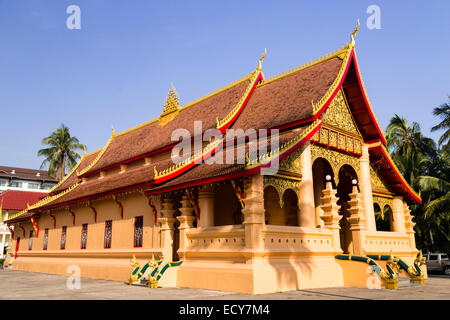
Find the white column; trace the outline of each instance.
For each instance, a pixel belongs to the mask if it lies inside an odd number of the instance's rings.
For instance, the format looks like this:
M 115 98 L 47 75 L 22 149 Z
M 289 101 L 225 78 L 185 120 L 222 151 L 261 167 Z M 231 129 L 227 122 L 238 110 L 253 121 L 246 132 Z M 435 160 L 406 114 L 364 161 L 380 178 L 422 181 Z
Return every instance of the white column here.
M 2 241 L 0 249 L 1 249 L 0 256 L 2 258 L 4 258 L 3 251 L 4 251 L 5 243 L 6 234 L 4 232 L 2 235 Z
M 178 228 L 180 232 L 179 241 L 179 245 L 178 254 L 181 260 L 185 255 L 185 250 L 188 245 L 187 231 L 193 227 L 194 221 L 197 218 L 193 214 L 194 209 L 192 208 L 191 203 L 187 195 L 182 196 L 180 211 L 181 215 L 176 218 L 180 223 Z
M 244 183 L 245 189 L 245 197 L 244 202 L 246 207 L 241 210 L 244 216 L 245 242 L 246 248 L 247 248 L 253 251 L 258 251 L 262 250 L 263 244 L 261 234 L 265 222 L 264 195 L 263 176 L 258 174 L 246 178 Z
M 198 227 L 205 227 L 214 226 L 214 191 L 212 185 L 205 185 L 200 187 L 198 198 L 198 203 L 200 211 L 200 219 L 198 219 L 197 224 Z
M 364 207 L 367 217 L 367 227 L 369 231 L 376 231 L 375 215 L 374 211 L 373 202 L 372 189 L 370 171 L 370 161 L 369 156 L 368 145 L 364 144 L 362 147 L 362 155 L 360 158 L 360 178 L 359 184 L 363 203 Z
M 298 220 L 301 227 L 311 228 L 315 228 L 316 224 L 320 224 L 320 221 L 316 221 L 316 214 L 314 198 L 314 193 L 313 178 L 311 158 L 311 146 L 309 141 L 302 147 L 302 151 L 300 157 L 300 162 L 302 178 L 299 189 L 299 215 Z
M 393 199 L 393 206 L 392 210 L 393 218 L 392 216 L 393 222 L 393 231 L 402 233 L 406 233 L 406 229 L 404 213 L 406 211 L 404 210 L 403 197 L 401 196 L 395 196 Z
M 174 224 L 176 220 L 174 216 L 176 210 L 174 207 L 174 201 L 170 195 L 166 195 L 163 201 L 162 217 L 158 220 L 161 222 L 160 234 L 161 232 L 161 245 L 163 256 L 163 261 L 172 261 L 173 259 L 174 232 Z

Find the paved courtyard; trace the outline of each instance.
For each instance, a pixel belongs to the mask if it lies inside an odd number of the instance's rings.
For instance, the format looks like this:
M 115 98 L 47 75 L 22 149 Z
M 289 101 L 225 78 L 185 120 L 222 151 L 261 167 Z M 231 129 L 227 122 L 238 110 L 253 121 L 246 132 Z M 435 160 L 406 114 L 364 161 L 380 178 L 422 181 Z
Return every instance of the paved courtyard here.
M 82 278 L 80 289 L 71 290 L 66 287 L 68 276 L 18 271 L 6 269 L 0 271 L 0 299 L 24 299 L 28 300 L 51 299 L 77 300 L 112 299 L 166 300 L 173 299 L 212 300 L 228 299 L 233 300 L 259 299 L 276 300 L 338 300 L 345 299 L 356 300 L 369 299 L 384 300 L 407 299 L 443 299 L 450 300 L 450 277 L 443 275 L 430 275 L 424 287 L 420 286 L 407 287 L 396 290 L 389 290 L 385 289 L 373 290 L 362 288 L 348 287 L 302 290 L 260 295 L 252 295 L 231 293 L 207 290 L 183 288 L 161 288 L 153 289 L 137 286 L 128 286 L 125 282 Z

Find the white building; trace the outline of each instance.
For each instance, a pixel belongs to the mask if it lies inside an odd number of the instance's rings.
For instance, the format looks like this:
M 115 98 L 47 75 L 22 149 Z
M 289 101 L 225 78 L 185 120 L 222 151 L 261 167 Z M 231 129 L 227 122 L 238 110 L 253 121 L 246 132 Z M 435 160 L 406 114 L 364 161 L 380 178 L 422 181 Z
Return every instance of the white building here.
M 59 182 L 55 178 L 48 176 L 47 171 L 12 167 L 0 166 L 0 204 L 1 208 L 0 221 L 0 258 L 4 258 L 5 248 L 11 248 L 11 233 L 7 226 L 2 222 L 11 214 L 22 210 L 26 208 L 27 204 L 31 204 L 36 202 L 47 195 L 48 191 Z

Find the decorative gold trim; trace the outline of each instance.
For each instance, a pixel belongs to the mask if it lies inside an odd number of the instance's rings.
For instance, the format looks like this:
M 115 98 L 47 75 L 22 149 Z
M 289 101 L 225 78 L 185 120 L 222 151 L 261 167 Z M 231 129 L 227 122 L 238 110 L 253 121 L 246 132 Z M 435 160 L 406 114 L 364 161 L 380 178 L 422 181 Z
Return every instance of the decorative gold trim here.
M 250 159 L 250 155 L 246 154 L 246 170 L 254 168 L 268 163 L 283 154 L 289 150 L 303 139 L 308 135 L 321 123 L 321 119 L 317 119 L 308 126 L 302 133 L 281 145 L 276 150 L 272 150 L 264 154 L 258 156 L 254 158 Z
M 359 157 L 340 152 L 339 151 L 317 145 L 313 143 L 311 145 L 311 163 L 313 164 L 316 159 L 321 158 L 327 160 L 330 164 L 332 168 L 334 175 L 334 180 L 337 186 L 339 183 L 339 172 L 343 165 L 350 165 L 355 171 L 359 178 L 360 166 Z
M 107 143 L 101 150 L 94 160 L 85 168 L 80 172 L 76 171 L 78 176 L 82 175 L 91 169 L 100 159 L 114 138 L 118 136 L 113 133 Z
M 284 204 L 283 197 L 286 190 L 291 189 L 297 194 L 299 193 L 301 180 L 300 181 L 296 179 L 292 179 L 289 177 L 284 177 L 284 178 L 273 176 L 263 176 L 264 189 L 269 186 L 270 186 L 274 187 L 278 194 L 279 198 L 279 199 L 280 208 L 283 208 Z
M 252 75 L 250 83 L 247 87 L 244 93 L 237 104 L 230 113 L 229 113 L 221 120 L 217 120 L 217 126 L 216 124 L 217 130 L 221 128 L 233 118 L 240 110 L 248 96 L 250 92 L 258 78 L 259 72 L 259 70 L 255 70 Z
M 102 149 L 99 149 L 87 154 L 86 155 L 86 151 L 84 154 L 77 164 L 76 164 L 68 174 L 51 189 L 50 189 L 48 193 L 52 193 L 53 191 L 54 190 L 64 183 L 76 170 L 83 160 L 87 157 L 96 153 L 100 151 Z M 85 148 L 84 149 L 85 151 Z
M 81 184 L 77 183 L 63 191 L 57 194 L 52 196 L 48 196 L 25 209 L 8 217 L 7 221 L 14 219 L 24 214 L 30 210 L 32 210 L 47 204 L 63 196 L 71 191 Z
M 348 44 L 339 49 L 326 55 L 308 62 L 302 65 L 292 69 L 286 71 L 277 75 L 273 76 L 269 78 L 264 82 L 258 85 L 257 87 L 260 87 L 293 74 L 319 64 L 323 62 L 327 61 L 333 58 L 338 57 L 342 59 L 341 56 L 343 53 L 345 58 L 345 52 L 346 54 L 348 48 Z

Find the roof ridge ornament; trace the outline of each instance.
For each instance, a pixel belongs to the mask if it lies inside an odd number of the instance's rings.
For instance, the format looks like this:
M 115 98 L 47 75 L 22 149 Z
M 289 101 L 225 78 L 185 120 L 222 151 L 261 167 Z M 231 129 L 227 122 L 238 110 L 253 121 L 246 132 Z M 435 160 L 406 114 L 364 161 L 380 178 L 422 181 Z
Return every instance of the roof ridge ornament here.
M 259 60 L 259 61 L 258 65 L 257 70 L 261 71 L 262 69 L 262 63 L 267 53 L 267 49 L 265 47 L 265 50 L 263 54 Z
M 178 113 L 180 109 L 179 96 L 174 87 L 172 82 L 167 96 L 164 105 L 163 111 L 160 116 L 159 125 L 162 126 L 166 124 L 172 120 Z
M 352 30 L 351 37 L 351 46 L 354 47 L 355 45 L 355 37 L 358 31 L 360 26 L 360 22 L 358 18 L 357 23 L 357 24 L 353 31 Z

